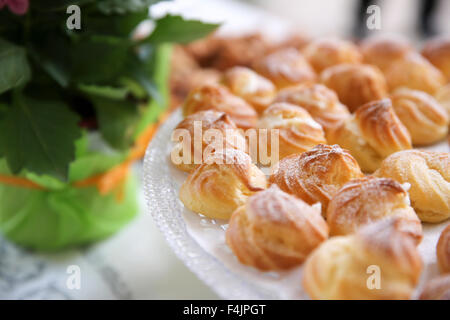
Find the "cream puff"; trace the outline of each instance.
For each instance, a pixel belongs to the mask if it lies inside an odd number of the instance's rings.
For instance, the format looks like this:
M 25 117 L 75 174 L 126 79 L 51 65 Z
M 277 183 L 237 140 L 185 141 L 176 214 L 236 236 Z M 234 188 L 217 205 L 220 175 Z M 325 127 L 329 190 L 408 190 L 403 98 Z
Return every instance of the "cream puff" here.
M 342 122 L 350 116 L 350 112 L 348 110 L 339 100 L 335 92 L 321 84 L 302 84 L 280 90 L 275 98 L 275 102 L 285 102 L 293 104 L 303 108 L 308 111 L 315 121 L 322 125 L 323 128 L 326 133 L 342 124 Z
M 437 255 L 437 259 L 440 270 L 443 273 L 450 273 L 450 225 L 448 225 L 442 232 L 439 239 L 436 249 Z
M 408 190 L 412 205 L 419 217 L 424 222 L 440 222 L 450 218 L 450 157 L 449 153 L 443 152 L 435 152 L 415 150 L 407 150 L 392 154 L 383 161 L 380 167 L 374 174 L 375 176 L 391 178 L 403 184 L 408 182 L 410 189 Z
M 181 170 L 190 172 L 198 166 L 203 160 L 205 149 L 208 148 L 208 152 L 211 152 L 226 148 L 239 149 L 246 152 L 246 140 L 229 116 L 222 112 L 211 110 L 206 110 L 195 113 L 187 117 L 176 126 L 171 138 L 177 142 L 173 148 L 171 154 L 171 160 L 173 164 Z M 220 135 L 220 141 L 214 141 L 216 132 Z M 195 139 L 199 139 L 196 144 Z M 179 141 L 181 137 L 183 141 Z M 185 152 L 189 153 L 186 156 Z
M 328 139 L 329 143 L 338 144 L 349 151 L 356 159 L 364 172 L 373 172 L 379 167 L 383 159 L 395 152 L 407 149 L 411 149 L 411 138 L 409 132 L 396 115 L 389 99 L 382 99 L 384 100 L 375 101 L 362 106 L 338 128 L 328 135 Z
M 233 94 L 242 98 L 254 107 L 259 112 L 264 111 L 272 102 L 276 93 L 276 89 L 272 82 L 258 74 L 249 68 L 237 66 L 227 70 L 224 74 L 222 82 L 226 85 Z
M 406 88 L 402 88 L 395 91 L 390 97 L 396 114 L 410 133 L 413 145 L 426 145 L 435 143 L 445 138 L 448 132 L 449 119 L 446 110 L 438 103 L 434 97 L 424 92 Z
M 243 129 L 252 128 L 256 125 L 258 117 L 257 112 L 243 99 L 232 94 L 225 86 L 217 84 L 205 84 L 192 90 L 186 99 L 183 106 L 183 115 L 186 116 L 190 115 L 199 111 L 210 110 L 214 110 L 224 112 L 229 115 L 238 127 Z
M 428 41 L 425 45 L 422 51 L 422 55 L 433 64 L 436 68 L 440 70 L 446 78 L 448 83 L 450 80 L 450 37 L 440 37 Z
M 330 235 L 334 236 L 339 235 L 345 235 L 353 233 L 363 226 L 388 217 L 398 217 L 404 219 L 411 225 L 411 234 L 419 244 L 423 236 L 421 223 L 414 210 L 410 205 L 410 200 L 407 191 L 397 182 L 391 179 L 385 178 L 365 177 L 358 179 L 353 179 L 338 190 L 329 203 L 326 216 L 330 229 Z
M 205 215 L 207 217 L 217 219 L 229 219 L 232 213 L 246 202 L 247 198 L 253 194 L 266 188 L 267 183 L 264 173 L 253 164 L 250 156 L 241 150 L 233 149 L 225 149 L 221 151 L 213 153 L 200 165 L 193 171 L 189 175 L 181 187 L 179 195 L 180 199 L 186 208 L 194 212 Z
M 325 242 L 308 257 L 303 272 L 303 285 L 306 291 L 312 299 L 341 300 L 381 300 L 410 299 L 419 280 L 422 268 L 422 261 L 414 240 L 404 229 L 408 230 L 409 226 L 403 219 L 384 219 L 374 223 L 370 224 L 362 228 L 356 233 L 351 235 L 334 237 Z
M 351 42 L 335 38 L 321 38 L 310 42 L 303 50 L 302 52 L 305 57 L 313 67 L 316 72 L 320 73 L 325 69 L 332 66 L 344 63 L 362 63 L 362 56 L 357 46 Z
M 445 79 L 442 73 L 427 60 L 419 54 L 412 52 L 407 55 L 402 59 L 394 61 L 386 71 L 385 76 L 389 89 L 391 92 L 401 87 L 405 87 L 426 92 L 433 95 L 445 84 Z
M 385 78 L 379 69 L 371 65 L 363 64 L 341 64 L 325 69 L 320 76 L 320 82 L 337 93 L 340 101 L 349 108 L 351 112 L 355 111 L 359 107 L 371 101 L 379 100 L 387 96 L 387 90 Z
M 325 241 L 328 235 L 328 228 L 318 209 L 307 204 L 301 200 L 282 191 L 275 185 L 266 190 L 259 192 L 248 198 L 247 202 L 232 214 L 226 234 L 227 243 L 241 263 L 257 268 L 264 271 L 289 269 L 302 263 L 306 258 L 321 242 Z
M 321 125 L 315 121 L 305 109 L 288 103 L 280 103 L 273 104 L 263 112 L 258 124 L 259 128 L 271 130 L 278 129 L 278 141 L 279 159 L 281 159 L 292 154 L 301 153 L 310 150 L 315 146 L 322 143 L 326 143 L 324 132 Z M 275 141 L 269 140 L 268 148 L 275 152 L 272 145 Z
M 298 50 L 293 48 L 285 48 L 274 52 L 262 58 L 255 61 L 253 65 L 254 70 L 258 73 L 272 81 L 278 89 L 301 83 L 310 82 L 314 82 L 316 79 L 316 75 L 312 67 Z
M 322 210 L 324 217 L 326 212 L 329 201 L 344 184 L 353 179 L 364 177 L 357 162 L 347 151 L 342 149 L 337 145 L 319 145 L 309 151 L 301 154 L 297 154 L 284 158 L 275 166 L 274 171 L 269 178 L 269 183 L 277 185 L 282 190 L 299 198 L 310 204 L 321 203 Z

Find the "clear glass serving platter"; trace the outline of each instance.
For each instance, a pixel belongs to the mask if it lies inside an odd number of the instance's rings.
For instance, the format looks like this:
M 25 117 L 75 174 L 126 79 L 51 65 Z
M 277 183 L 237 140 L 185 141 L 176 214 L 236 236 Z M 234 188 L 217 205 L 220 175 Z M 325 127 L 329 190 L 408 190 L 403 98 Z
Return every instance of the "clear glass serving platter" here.
M 178 197 L 179 188 L 187 175 L 174 167 L 171 163 L 169 158 L 172 145 L 171 138 L 171 132 L 181 119 L 181 111 L 176 111 L 161 127 L 149 146 L 145 155 L 143 175 L 144 189 L 149 211 L 172 249 L 188 268 L 217 293 L 221 297 L 225 299 L 309 299 L 301 286 L 302 266 L 286 272 L 262 272 L 239 263 L 225 243 L 224 235 L 227 225 L 227 221 L 213 220 L 209 219 L 185 209 Z M 436 260 L 435 247 L 440 233 L 449 222 L 438 224 L 424 224 L 424 238 L 419 247 L 425 265 L 418 291 L 426 280 L 438 274 Z M 443 144 L 432 146 L 434 150 L 448 151 L 448 145 L 445 141 Z

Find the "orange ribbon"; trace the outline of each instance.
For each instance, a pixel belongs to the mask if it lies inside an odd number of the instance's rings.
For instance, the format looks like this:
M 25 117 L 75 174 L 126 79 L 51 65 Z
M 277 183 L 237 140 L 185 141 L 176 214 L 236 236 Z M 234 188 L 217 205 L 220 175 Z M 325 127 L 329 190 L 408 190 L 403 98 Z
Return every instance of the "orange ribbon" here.
M 147 127 L 137 138 L 134 145 L 131 149 L 129 154 L 125 161 L 105 172 L 73 183 L 73 186 L 77 188 L 94 186 L 96 187 L 100 195 L 105 195 L 115 190 L 117 200 L 120 201 L 123 199 L 123 183 L 129 172 L 131 165 L 136 161 L 142 158 L 145 154 L 146 148 L 159 127 L 167 118 L 171 114 L 168 110 L 160 116 L 157 122 Z M 25 178 L 13 176 L 0 175 L 0 183 L 25 188 L 41 190 L 45 190 L 45 188 L 34 182 Z

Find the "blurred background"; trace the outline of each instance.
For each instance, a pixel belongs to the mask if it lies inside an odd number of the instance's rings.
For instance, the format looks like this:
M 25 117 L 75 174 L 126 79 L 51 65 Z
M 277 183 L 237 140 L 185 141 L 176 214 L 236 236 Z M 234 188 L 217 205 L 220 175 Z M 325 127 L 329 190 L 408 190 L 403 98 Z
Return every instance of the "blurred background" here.
M 93 245 L 88 250 L 83 248 L 59 255 L 37 255 L 30 259 L 25 251 L 6 241 L 0 237 L 0 298 L 68 298 L 101 299 L 105 298 L 172 299 L 214 299 L 218 296 L 207 287 L 177 259 L 158 229 L 146 207 L 141 183 L 140 188 L 140 215 L 118 234 L 103 242 Z M 181 13 L 187 18 L 197 18 L 208 21 L 225 23 L 219 32 L 226 34 L 261 31 L 276 38 L 288 30 L 314 37 L 332 35 L 351 39 L 355 39 L 375 33 L 394 33 L 403 35 L 419 44 L 424 38 L 439 34 L 450 34 L 450 0 L 386 0 L 372 1 L 350 0 L 179 0 L 159 4 L 151 9 L 153 16 L 162 16 L 168 12 Z M 82 291 L 68 293 L 59 289 L 65 286 L 67 261 L 80 266 L 84 273 L 83 287 Z M 380 7 L 381 30 L 368 31 L 366 21 L 369 16 L 366 11 L 367 7 L 374 4 Z M 137 175 L 141 175 L 142 169 L 138 163 L 134 168 Z
M 378 5 L 381 10 L 381 30 L 374 32 L 397 33 L 416 39 L 440 33 L 450 33 L 450 1 L 446 0 L 343 0 L 336 1 L 332 0 L 317 0 L 313 1 L 303 0 L 292 1 L 288 0 L 249 0 L 245 2 L 264 8 L 272 13 L 290 21 L 294 27 L 312 36 L 319 36 L 336 35 L 348 37 L 365 35 L 369 31 L 365 27 L 365 19 L 370 15 L 366 13 L 367 7 L 373 4 Z

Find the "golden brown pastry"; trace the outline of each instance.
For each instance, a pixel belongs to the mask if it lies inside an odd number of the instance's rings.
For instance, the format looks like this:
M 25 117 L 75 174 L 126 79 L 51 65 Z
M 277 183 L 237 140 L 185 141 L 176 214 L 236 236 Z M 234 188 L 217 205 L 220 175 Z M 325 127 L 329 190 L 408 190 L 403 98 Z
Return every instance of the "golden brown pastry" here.
M 215 84 L 220 82 L 221 74 L 217 70 L 213 69 L 196 69 L 189 72 L 189 75 L 185 74 L 171 74 L 170 85 L 171 95 L 171 99 L 170 103 L 173 108 L 179 107 L 184 101 L 188 95 L 190 91 L 196 88 L 205 84 Z
M 254 33 L 241 36 L 225 37 L 214 35 L 195 41 L 186 46 L 187 52 L 193 56 L 202 67 L 224 70 L 236 66 L 251 66 L 252 62 L 263 56 L 272 49 L 272 45 L 260 34 Z
M 322 206 L 322 213 L 325 215 L 329 201 L 344 184 L 353 179 L 362 177 L 363 175 L 356 161 L 347 151 L 342 149 L 337 145 L 319 145 L 309 151 L 301 154 L 295 154 L 281 160 L 275 168 L 273 173 L 269 179 L 270 184 L 277 184 L 282 190 L 299 198 L 310 204 L 320 202 Z
M 394 36 L 378 36 L 374 37 L 370 37 L 363 41 L 360 47 L 364 58 L 365 63 L 374 65 L 384 72 L 389 68 L 393 61 L 404 58 L 409 53 L 413 51 L 412 46 L 405 39 Z
M 259 75 L 251 69 L 244 67 L 235 67 L 228 70 L 224 73 L 223 82 L 230 90 L 234 94 L 244 99 L 250 104 L 259 112 L 264 111 L 272 102 L 276 93 L 276 88 L 269 80 Z
M 279 91 L 275 99 L 275 102 L 285 102 L 293 104 L 303 108 L 308 111 L 315 121 L 322 125 L 323 128 L 326 133 L 330 130 L 339 126 L 350 114 L 347 108 L 339 102 L 338 98 L 335 92 L 329 89 L 325 86 L 321 84 L 301 84 L 299 85 L 286 88 Z
M 319 210 L 292 196 L 282 191 L 277 186 L 273 186 L 268 189 L 257 193 L 249 198 L 245 205 L 238 208 L 232 215 L 226 234 L 227 243 L 241 263 L 266 271 L 287 269 L 303 263 L 306 258 L 321 242 L 325 241 L 328 235 L 328 227 L 321 215 Z
M 209 146 L 208 153 L 216 151 L 216 146 L 221 149 L 230 148 L 239 149 L 245 152 L 246 148 L 246 141 L 244 137 L 233 122 L 228 115 L 222 112 L 210 110 L 200 111 L 189 116 L 179 123 L 175 129 L 173 135 L 179 133 L 182 135 L 172 137 L 179 141 L 181 136 L 183 140 L 177 143 L 172 150 L 171 159 L 173 164 L 183 171 L 191 172 L 194 169 L 202 162 L 205 149 Z M 211 129 L 218 130 L 222 135 L 222 143 L 215 141 L 207 132 Z M 183 158 L 184 150 L 190 150 L 190 156 Z M 199 139 L 200 143 L 195 143 L 194 139 Z M 196 126 L 198 126 L 199 133 L 196 133 Z M 198 161 L 194 161 L 196 153 Z M 182 136 L 187 133 L 188 137 Z M 178 131 L 183 129 L 187 131 Z
M 362 63 L 362 56 L 357 46 L 351 42 L 335 38 L 321 38 L 323 39 L 318 39 L 311 42 L 303 49 L 302 53 L 312 66 L 316 72 L 320 73 L 325 69 L 332 66 L 344 63 Z
M 294 33 L 289 35 L 288 37 L 272 46 L 270 50 L 271 52 L 286 48 L 295 48 L 299 50 L 303 49 L 311 40 L 311 38 L 305 34 L 297 32 Z
M 325 69 L 320 76 L 320 82 L 336 92 L 340 101 L 348 107 L 350 111 L 354 111 L 363 104 L 386 97 L 387 93 L 386 82 L 383 75 L 379 69 L 373 66 L 364 64 L 341 64 Z
M 380 167 L 374 174 L 375 176 L 391 178 L 401 183 L 410 183 L 409 193 L 412 205 L 421 220 L 425 222 L 440 222 L 450 218 L 450 157 L 449 153 L 441 152 L 431 152 L 415 150 L 408 150 L 395 153 L 390 156 L 383 161 Z
M 330 235 L 345 235 L 353 233 L 363 226 L 388 217 L 399 217 L 409 222 L 411 226 L 411 234 L 419 244 L 423 236 L 421 223 L 414 210 L 410 205 L 410 201 L 407 191 L 397 182 L 391 179 L 386 178 L 364 177 L 364 178 L 352 180 L 343 186 L 334 196 L 329 203 L 327 211 L 327 222 L 330 228 Z
M 273 82 L 277 88 L 282 88 L 296 84 L 315 81 L 316 75 L 314 71 L 308 62 L 298 50 L 293 48 L 286 48 L 274 52 L 260 59 L 256 60 L 253 66 L 254 70 Z
M 443 275 L 433 279 L 428 282 L 422 291 L 419 298 L 421 300 L 450 300 L 450 275 Z
M 220 48 L 220 43 L 221 39 L 214 35 L 209 35 L 209 36 L 202 38 L 192 42 L 182 48 L 202 67 L 212 67 L 212 62 L 217 55 Z
M 445 84 L 445 79 L 441 72 L 437 69 L 429 62 L 419 54 L 412 52 L 407 55 L 402 59 L 397 60 L 392 63 L 390 67 L 386 70 L 385 75 L 388 87 L 391 92 L 400 87 L 405 87 L 426 92 L 433 95 Z
M 264 111 L 258 125 L 259 128 L 272 129 L 279 129 L 279 160 L 291 154 L 304 152 L 310 150 L 315 146 L 322 143 L 326 143 L 324 132 L 320 124 L 315 121 L 306 110 L 294 105 L 286 103 L 275 103 Z M 271 140 L 269 139 L 268 151 L 272 149 L 271 144 Z
M 436 250 L 437 254 L 437 259 L 440 270 L 443 273 L 450 273 L 450 225 L 448 225 L 442 232 L 439 239 Z
M 206 161 L 191 172 L 181 187 L 179 196 L 186 208 L 193 211 L 204 215 L 210 218 L 225 219 L 229 219 L 234 210 L 245 203 L 248 197 L 254 193 L 265 189 L 267 183 L 264 173 L 253 164 L 250 157 L 241 150 L 233 149 L 226 149 L 212 154 L 204 160 Z
M 447 84 L 447 85 L 443 87 L 438 91 L 436 95 L 435 94 L 436 99 L 446 111 L 449 119 L 450 119 L 450 84 Z
M 434 143 L 441 140 L 447 136 L 449 120 L 446 110 L 430 95 L 422 91 L 413 90 L 406 88 L 399 88 L 390 97 L 396 114 L 410 133 L 413 145 L 425 145 Z
M 170 102 L 171 106 L 175 108 L 182 104 L 182 103 L 190 91 L 196 87 L 206 83 L 218 83 L 220 80 L 220 72 L 214 69 L 202 69 L 196 62 L 193 57 L 186 52 L 180 45 L 175 46 L 171 55 L 170 88 L 171 99 Z
M 430 61 L 435 67 L 441 71 L 446 78 L 448 83 L 450 80 L 450 37 L 442 37 L 436 38 L 431 40 L 426 43 L 422 51 L 422 55 Z
M 411 141 L 410 134 L 396 115 L 389 99 L 384 99 L 366 104 L 361 107 L 337 129 L 331 132 L 328 136 L 329 143 L 338 144 L 349 151 L 356 159 L 364 172 L 373 172 L 379 167 L 383 159 L 394 152 L 406 149 L 411 149 Z
M 422 262 L 414 240 L 404 229 L 408 230 L 408 226 L 403 219 L 383 219 L 360 229 L 356 234 L 334 237 L 324 243 L 309 256 L 305 264 L 303 275 L 303 285 L 306 291 L 312 299 L 338 299 L 351 300 L 356 299 L 379 300 L 409 299 L 419 279 L 422 268 Z
M 256 111 L 243 99 L 234 95 L 224 86 L 217 84 L 206 84 L 196 88 L 190 92 L 183 105 L 183 115 L 187 116 L 200 111 L 211 109 L 227 113 L 238 127 L 246 129 L 254 127 L 256 124 L 258 116 Z

